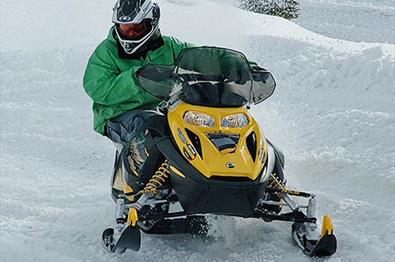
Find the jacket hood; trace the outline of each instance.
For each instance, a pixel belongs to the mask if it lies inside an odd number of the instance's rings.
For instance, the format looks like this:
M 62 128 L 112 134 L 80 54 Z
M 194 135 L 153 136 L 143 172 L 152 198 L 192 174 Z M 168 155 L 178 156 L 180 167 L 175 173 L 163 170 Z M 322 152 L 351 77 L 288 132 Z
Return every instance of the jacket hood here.
M 115 43 L 118 41 L 116 40 L 114 30 L 115 32 L 115 28 L 113 25 L 109 30 L 109 32 L 107 36 L 107 40 L 108 40 Z

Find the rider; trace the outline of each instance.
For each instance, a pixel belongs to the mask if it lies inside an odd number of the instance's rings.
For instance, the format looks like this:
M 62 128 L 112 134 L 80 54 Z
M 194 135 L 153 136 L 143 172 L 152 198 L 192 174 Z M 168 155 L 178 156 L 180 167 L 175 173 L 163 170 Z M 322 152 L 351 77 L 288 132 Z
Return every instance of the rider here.
M 95 131 L 109 138 L 117 144 L 130 145 L 130 153 L 128 160 L 132 171 L 137 172 L 146 158 L 146 152 L 144 148 L 144 134 L 139 130 L 146 119 L 154 113 L 153 109 L 159 104 L 160 100 L 143 91 L 136 77 L 136 72 L 143 66 L 149 63 L 166 65 L 173 64 L 180 51 L 192 45 L 168 36 L 162 35 L 159 28 L 160 10 L 158 4 L 152 0 L 118 0 L 113 10 L 113 24 L 106 39 L 100 43 L 90 58 L 85 73 L 83 81 L 84 89 L 93 101 L 94 125 Z
M 129 147 L 128 160 L 130 169 L 126 168 L 126 176 L 118 175 L 114 177 L 114 187 L 117 187 L 113 196 L 117 197 L 118 193 L 122 194 L 125 190 L 125 181 L 129 181 L 127 176 L 133 174 L 138 177 L 143 164 L 147 157 L 147 152 L 144 146 L 145 135 L 142 129 L 143 123 L 150 117 L 156 114 L 154 110 L 161 101 L 157 98 L 149 94 L 142 89 L 136 76 L 136 72 L 146 64 L 173 65 L 177 57 L 182 50 L 193 46 L 169 36 L 162 35 L 159 29 L 160 10 L 158 4 L 152 0 L 117 0 L 113 10 L 113 24 L 106 39 L 100 43 L 90 58 L 85 73 L 83 81 L 84 89 L 93 101 L 94 125 L 95 131 L 111 139 L 114 143 Z M 229 72 L 228 78 L 235 77 L 240 82 L 247 81 L 248 76 L 239 73 Z M 143 183 L 150 179 L 151 167 L 143 170 L 147 177 L 140 177 Z M 160 160 L 153 160 L 153 167 Z M 251 67 L 256 67 L 256 63 L 251 63 Z

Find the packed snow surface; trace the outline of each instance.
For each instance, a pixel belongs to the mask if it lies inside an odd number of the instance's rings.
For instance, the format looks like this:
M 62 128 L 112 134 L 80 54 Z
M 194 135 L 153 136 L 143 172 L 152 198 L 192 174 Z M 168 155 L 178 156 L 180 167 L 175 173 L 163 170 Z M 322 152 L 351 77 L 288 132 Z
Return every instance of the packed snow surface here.
M 208 239 L 182 235 L 172 236 L 144 236 L 140 253 L 128 252 L 121 256 L 107 254 L 102 248 L 99 240 L 103 229 L 113 223 L 114 207 L 110 198 L 109 184 L 114 152 L 112 142 L 92 132 L 91 102 L 83 90 L 81 82 L 87 59 L 99 41 L 104 38 L 110 24 L 112 2 L 108 1 L 3 0 L 1 4 L 1 97 L 0 257 L 1 261 L 208 261 L 311 261 L 291 241 L 289 224 L 280 222 L 266 223 L 258 220 L 221 217 L 213 221 L 213 228 Z M 338 241 L 338 252 L 330 258 L 313 260 L 338 262 L 361 261 L 385 262 L 394 260 L 395 240 L 395 153 L 394 120 L 395 46 L 390 39 L 375 43 L 345 41 L 320 35 L 284 19 L 255 14 L 215 2 L 200 0 L 160 0 L 162 13 L 161 26 L 163 32 L 197 44 L 225 46 L 239 50 L 272 72 L 277 82 L 277 90 L 271 98 L 251 110 L 261 124 L 267 136 L 285 152 L 288 184 L 292 188 L 314 192 L 318 197 L 318 216 L 328 213 L 332 216 Z M 380 24 L 371 29 L 377 35 L 386 34 L 388 28 Z M 328 11 L 324 16 L 330 20 L 333 13 Z M 393 10 L 394 2 L 388 0 L 387 5 Z M 347 5 L 344 9 L 353 12 Z

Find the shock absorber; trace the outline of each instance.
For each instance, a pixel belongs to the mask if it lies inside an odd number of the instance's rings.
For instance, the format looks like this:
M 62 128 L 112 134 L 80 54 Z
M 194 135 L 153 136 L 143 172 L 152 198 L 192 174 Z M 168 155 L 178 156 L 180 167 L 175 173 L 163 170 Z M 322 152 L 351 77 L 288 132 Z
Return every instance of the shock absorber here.
M 281 194 L 281 193 L 285 193 L 288 191 L 283 182 L 276 174 L 271 174 L 269 180 L 268 185 L 271 189 L 275 191 L 278 196 L 282 195 Z
M 156 194 L 157 189 L 165 184 L 168 179 L 170 174 L 168 161 L 166 159 L 165 161 L 158 169 L 153 176 L 148 182 L 143 190 L 143 193 L 149 193 Z
M 156 195 L 158 188 L 162 186 L 168 181 L 170 173 L 168 160 L 167 162 L 167 159 L 157 170 L 153 176 L 148 182 L 144 188 L 144 189 L 138 193 L 142 195 L 141 196 L 133 205 L 137 210 L 139 210 L 145 205 L 150 202 L 152 198 Z
M 275 194 L 286 202 L 290 208 L 294 211 L 299 209 L 299 206 L 290 198 L 289 194 L 290 192 L 286 187 L 282 180 L 275 174 L 271 174 L 268 185 L 271 189 L 275 191 Z
M 314 195 L 312 194 L 300 191 L 291 190 L 286 187 L 284 182 L 275 174 L 271 174 L 270 179 L 269 177 L 268 187 L 272 189 L 279 197 L 284 193 L 295 196 L 303 197 L 307 198 L 314 197 Z

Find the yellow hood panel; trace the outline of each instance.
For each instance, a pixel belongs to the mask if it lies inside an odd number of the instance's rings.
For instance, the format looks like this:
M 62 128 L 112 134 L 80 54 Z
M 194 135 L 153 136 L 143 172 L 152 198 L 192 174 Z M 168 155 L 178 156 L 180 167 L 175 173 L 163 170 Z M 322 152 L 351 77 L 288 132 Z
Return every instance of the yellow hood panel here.
M 267 149 L 266 140 L 261 131 L 256 121 L 250 115 L 245 107 L 235 108 L 217 108 L 198 106 L 181 102 L 169 111 L 168 116 L 171 131 L 178 147 L 180 151 L 189 162 L 205 176 L 209 178 L 213 176 L 232 177 L 245 177 L 254 180 L 258 177 L 264 165 L 264 161 L 266 158 Z M 239 139 L 236 148 L 219 151 L 215 145 L 210 140 L 207 134 L 226 134 L 239 135 Z M 197 126 L 184 121 L 184 116 L 187 111 L 192 111 L 206 114 L 214 118 L 214 127 Z M 244 128 L 229 128 L 221 126 L 221 121 L 225 116 L 241 113 L 248 118 L 249 122 Z M 257 143 L 255 162 L 247 146 L 246 138 L 254 131 Z M 197 151 L 187 134 L 186 129 L 192 132 L 199 137 L 202 151 L 202 158 L 193 151 Z

